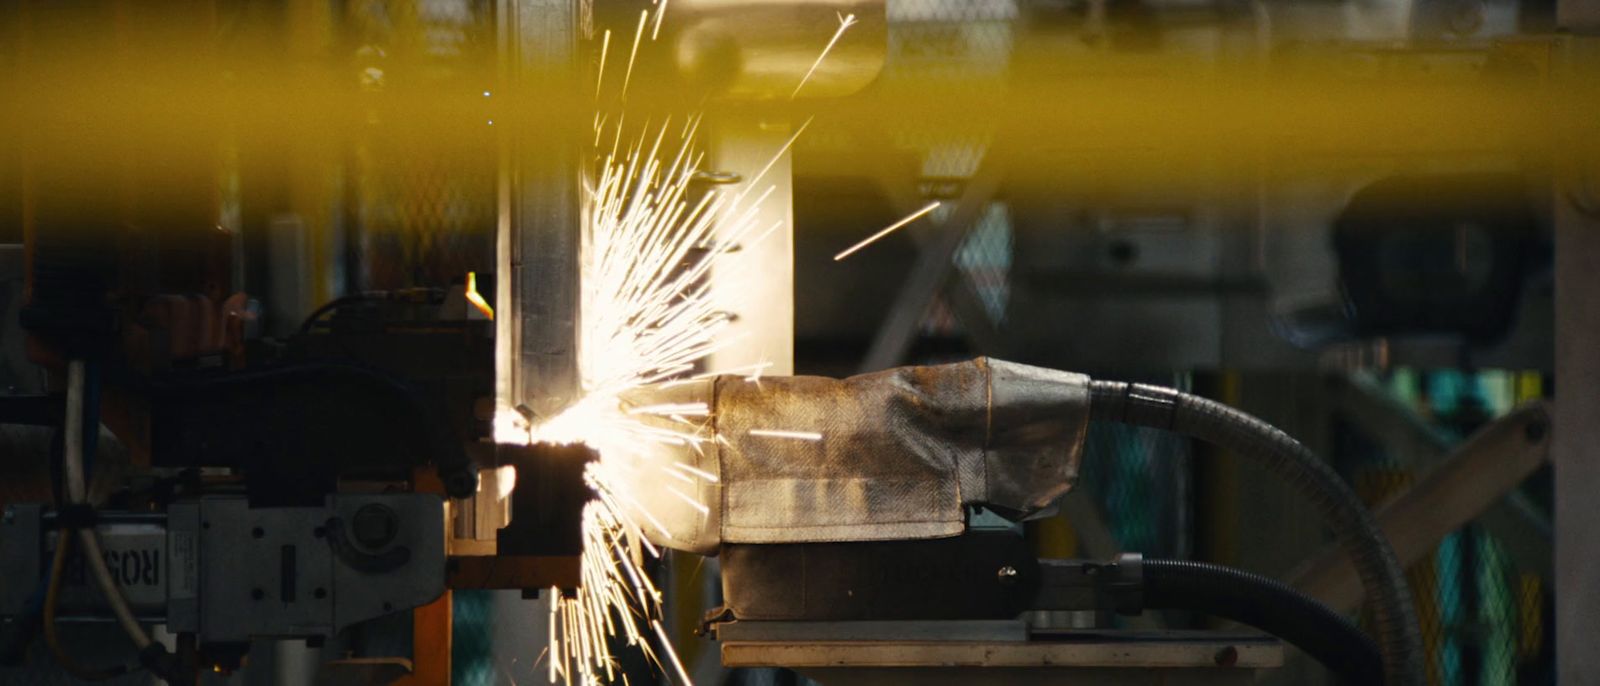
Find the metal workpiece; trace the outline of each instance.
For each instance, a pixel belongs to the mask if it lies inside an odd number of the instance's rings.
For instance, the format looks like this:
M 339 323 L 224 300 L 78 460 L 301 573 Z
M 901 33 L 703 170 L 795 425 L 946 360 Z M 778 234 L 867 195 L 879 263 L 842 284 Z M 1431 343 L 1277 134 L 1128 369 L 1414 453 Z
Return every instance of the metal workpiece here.
M 496 350 L 496 397 L 499 410 L 519 410 L 543 420 L 556 415 L 580 395 L 577 355 L 580 296 L 581 199 L 581 136 L 532 135 L 511 125 L 502 129 L 504 149 L 500 167 L 497 217 Z M 583 28 L 580 0 L 500 0 L 497 4 L 502 86 L 530 93 L 577 91 Z M 580 131 L 586 122 L 567 121 L 561 131 Z
M 638 391 L 626 400 L 638 406 L 701 401 L 709 408 L 715 440 L 693 446 L 661 447 L 669 456 L 717 475 L 718 492 L 703 500 L 714 512 L 704 513 L 683 500 L 662 499 L 654 514 L 672 534 L 644 531 L 658 545 L 708 554 L 719 543 L 787 543 L 923 539 L 955 536 L 966 529 L 966 507 L 980 505 L 1017 520 L 1047 508 L 1070 489 L 1076 477 L 1088 419 L 1087 376 L 983 358 L 963 363 L 901 368 L 847 378 L 722 376 L 700 385 L 667 385 Z
M 694 86 L 723 97 L 749 99 L 842 97 L 859 91 L 876 79 L 883 66 L 887 50 L 887 21 L 884 0 L 676 0 L 671 4 L 670 21 L 663 25 L 663 33 L 669 32 L 674 62 L 681 76 Z M 826 59 L 818 60 L 823 48 L 828 47 Z M 830 45 L 828 41 L 838 33 L 838 40 Z M 845 20 L 852 24 L 840 33 Z
M 579 556 L 583 551 L 582 510 L 593 494 L 583 480 L 587 463 L 597 458 L 597 453 L 585 445 L 536 443 L 527 445 L 501 444 L 496 446 L 496 460 L 516 469 L 515 481 L 509 497 L 510 522 L 494 532 L 497 554 L 503 556 Z

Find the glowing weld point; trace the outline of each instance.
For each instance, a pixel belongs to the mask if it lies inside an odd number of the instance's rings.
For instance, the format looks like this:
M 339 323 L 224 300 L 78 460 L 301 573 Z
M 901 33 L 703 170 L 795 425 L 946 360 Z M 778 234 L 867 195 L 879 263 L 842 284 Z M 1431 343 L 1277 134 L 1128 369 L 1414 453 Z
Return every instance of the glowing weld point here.
M 492 308 L 478 291 L 476 283 L 475 272 L 468 271 L 466 279 L 465 294 L 466 299 L 481 313 L 488 319 L 493 320 L 494 316 L 494 312 Z
M 815 441 L 820 441 L 823 437 L 822 433 L 811 432 L 779 430 L 757 429 L 752 429 L 747 431 L 748 435 L 755 436 L 781 438 Z
M 886 236 L 890 233 L 911 223 L 933 211 L 942 204 L 938 201 L 934 201 L 915 212 L 883 229 L 864 240 L 850 247 L 834 256 L 833 261 L 839 261 Z
M 797 96 L 800 91 L 823 61 L 847 29 L 856 23 L 856 17 L 853 13 L 845 16 L 839 16 L 840 26 L 791 94 L 791 99 Z

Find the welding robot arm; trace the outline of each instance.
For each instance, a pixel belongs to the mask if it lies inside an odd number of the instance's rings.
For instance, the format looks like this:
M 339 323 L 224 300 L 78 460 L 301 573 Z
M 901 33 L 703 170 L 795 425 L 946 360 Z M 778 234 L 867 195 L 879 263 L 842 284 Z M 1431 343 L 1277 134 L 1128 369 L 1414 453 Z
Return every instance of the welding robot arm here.
M 661 546 L 712 555 L 722 543 L 793 543 L 925 539 L 957 535 L 964 530 L 966 506 L 980 505 L 1019 519 L 1049 506 L 1074 485 L 1089 420 L 1158 428 L 1209 442 L 1267 467 L 1316 506 L 1358 568 L 1374 617 L 1388 684 L 1420 683 L 1423 654 L 1412 602 L 1398 561 L 1369 511 L 1332 469 L 1297 441 L 1260 420 L 1222 404 L 1167 388 L 1092 380 L 1082 375 L 981 358 L 957 364 L 898 368 L 849 378 L 720 376 L 697 382 L 646 388 L 624 399 L 629 404 L 703 402 L 710 411 L 709 426 L 716 440 L 667 452 L 684 467 L 716 476 L 699 484 L 698 506 L 681 497 L 646 503 L 659 521 L 644 533 Z M 657 493 L 663 489 L 639 488 L 636 493 Z

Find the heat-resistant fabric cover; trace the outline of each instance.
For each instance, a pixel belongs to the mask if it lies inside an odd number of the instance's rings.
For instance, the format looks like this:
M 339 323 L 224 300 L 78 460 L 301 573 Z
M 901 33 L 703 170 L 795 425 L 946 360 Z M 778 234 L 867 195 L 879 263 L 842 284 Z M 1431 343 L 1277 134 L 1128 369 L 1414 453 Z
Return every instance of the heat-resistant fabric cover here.
M 704 553 L 714 552 L 718 543 L 784 543 L 923 539 L 956 535 L 964 531 L 965 505 L 982 505 L 1016 518 L 1044 509 L 1070 488 L 1076 477 L 1088 416 L 1087 376 L 982 358 L 957 364 L 899 368 L 842 379 L 802 376 L 752 379 L 724 375 L 694 391 L 711 407 L 709 426 L 717 440 L 677 451 L 676 459 L 718 475 L 716 488 L 700 488 L 701 499 L 713 512 L 704 514 L 683 500 L 653 499 L 651 514 L 670 535 L 646 528 L 643 532 L 659 545 Z M 687 386 L 672 387 L 670 402 L 685 402 Z M 661 401 L 648 392 L 628 400 L 642 405 Z M 640 493 L 657 484 L 639 484 Z

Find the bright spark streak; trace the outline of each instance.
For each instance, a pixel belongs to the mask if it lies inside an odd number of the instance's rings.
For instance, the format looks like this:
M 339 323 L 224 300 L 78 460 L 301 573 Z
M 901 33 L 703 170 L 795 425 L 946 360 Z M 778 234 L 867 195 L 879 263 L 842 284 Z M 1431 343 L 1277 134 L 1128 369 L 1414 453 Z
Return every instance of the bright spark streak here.
M 749 429 L 746 434 L 753 436 L 780 438 L 814 441 L 820 441 L 823 437 L 822 433 L 797 431 L 764 429 Z
M 622 95 L 625 98 L 631 80 L 631 76 L 636 58 L 638 49 L 645 25 L 649 15 L 649 10 L 642 10 L 629 58 L 624 80 L 622 87 Z
M 664 17 L 669 0 L 660 0 L 659 7 L 656 11 L 656 19 L 652 30 L 651 39 L 653 41 L 657 39 L 660 29 L 663 17 Z
M 689 465 L 675 462 L 671 466 L 702 478 L 711 483 L 717 483 L 719 480 L 717 476 Z
M 606 29 L 603 34 L 602 46 L 600 53 L 596 79 L 595 96 L 597 100 L 602 92 L 601 88 L 605 72 L 606 63 L 611 37 L 611 29 Z M 597 124 L 597 131 L 599 127 Z
M 629 408 L 626 413 L 632 415 L 650 414 L 657 415 L 687 415 L 704 416 L 709 414 L 709 407 L 704 403 L 671 403 L 667 404 L 648 405 Z
M 839 17 L 840 25 L 832 37 L 791 94 L 791 99 L 797 96 L 800 91 L 823 61 L 847 29 L 854 25 L 858 21 L 853 13 L 848 15 Z
M 662 644 L 664 650 L 670 659 L 682 684 L 690 684 L 692 682 L 680 661 L 673 647 L 669 638 L 662 628 L 658 620 L 651 619 L 651 625 Z
M 752 177 L 746 187 L 735 199 L 735 206 L 748 193 L 749 189 L 755 186 L 756 182 L 765 176 L 771 169 L 788 151 L 799 137 L 809 126 L 815 118 L 808 118 L 775 153 L 757 174 Z M 771 192 L 770 187 L 763 195 Z
M 933 201 L 915 212 L 883 229 L 864 240 L 850 247 L 834 256 L 833 261 L 839 261 L 886 236 L 891 233 L 911 223 L 933 211 L 942 204 L 938 201 Z

